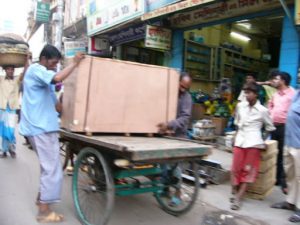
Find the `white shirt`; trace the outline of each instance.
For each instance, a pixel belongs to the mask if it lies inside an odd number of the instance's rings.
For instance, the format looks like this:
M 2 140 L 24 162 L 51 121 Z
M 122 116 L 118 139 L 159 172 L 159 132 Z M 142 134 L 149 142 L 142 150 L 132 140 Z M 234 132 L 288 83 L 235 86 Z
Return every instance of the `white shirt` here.
M 258 100 L 255 105 L 251 107 L 248 102 L 242 102 L 238 104 L 235 119 L 235 123 L 238 129 L 235 141 L 235 146 L 243 148 L 264 148 L 264 141 L 262 137 L 262 130 L 263 126 L 266 131 L 272 131 L 276 129 L 273 124 L 271 119 L 267 108 L 262 105 Z

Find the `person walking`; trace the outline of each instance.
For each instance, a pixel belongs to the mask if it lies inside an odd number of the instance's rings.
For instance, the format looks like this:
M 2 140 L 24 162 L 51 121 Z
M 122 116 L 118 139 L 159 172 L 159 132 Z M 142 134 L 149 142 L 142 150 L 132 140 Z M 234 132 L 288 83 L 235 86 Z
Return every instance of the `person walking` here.
M 29 64 L 27 59 L 26 63 L 24 66 L 24 70 L 19 77 L 14 76 L 15 69 L 15 65 L 8 65 L 3 67 L 5 72 L 5 76 L 0 76 L 0 145 L 1 153 L 0 158 L 6 158 L 8 152 L 12 158 L 16 158 L 16 149 L 15 145 L 16 143 L 15 132 L 15 128 L 17 124 L 18 118 L 17 114 L 17 110 L 19 110 L 19 99 L 20 87 L 24 76 L 24 72 L 25 72 Z
M 262 132 L 263 126 L 268 133 L 275 130 L 271 119 L 268 112 L 268 109 L 263 106 L 258 99 L 259 86 L 255 83 L 247 83 L 243 88 L 247 102 L 240 102 L 237 107 L 235 123 L 237 128 L 237 132 L 234 143 L 233 154 L 233 158 L 231 178 L 232 186 L 232 193 L 234 196 L 230 198 L 232 210 L 239 210 L 241 206 L 241 201 L 250 183 L 254 183 L 258 174 L 260 161 L 260 150 L 265 148 Z
M 292 100 L 295 94 L 295 90 L 289 86 L 291 80 L 291 76 L 285 72 L 279 71 L 273 74 L 272 84 L 277 90 L 270 101 L 268 106 L 272 120 L 276 128 L 276 130 L 271 133 L 271 139 L 278 141 L 278 146 L 277 165 L 276 180 L 276 184 L 280 186 L 283 193 L 286 194 L 288 193 L 288 188 L 286 182 L 284 168 L 283 160 L 285 125 L 286 120 L 288 111 Z
M 291 104 L 291 106 L 288 112 L 285 125 L 285 152 L 284 156 L 287 179 L 289 184 L 289 191 L 286 200 L 287 201 L 276 203 L 270 206 L 273 208 L 282 209 L 295 211 L 293 215 L 289 219 L 290 222 L 300 222 L 300 91 L 298 91 Z
M 20 133 L 28 138 L 33 148 L 37 153 L 39 160 L 41 170 L 39 191 L 37 198 L 38 214 L 36 218 L 38 222 L 59 222 L 63 221 L 63 215 L 57 213 L 51 210 L 50 205 L 60 201 L 63 175 L 60 159 L 60 149 L 58 137 L 59 126 L 58 119 L 58 114 L 56 110 L 56 105 L 58 102 L 53 91 L 53 84 L 61 82 L 68 77 L 80 62 L 84 55 L 79 53 L 74 57 L 73 62 L 68 66 L 59 72 L 56 72 L 56 67 L 62 56 L 58 49 L 51 45 L 46 45 L 40 53 L 39 62 L 31 65 L 27 70 L 23 85 L 23 95 L 21 111 Z

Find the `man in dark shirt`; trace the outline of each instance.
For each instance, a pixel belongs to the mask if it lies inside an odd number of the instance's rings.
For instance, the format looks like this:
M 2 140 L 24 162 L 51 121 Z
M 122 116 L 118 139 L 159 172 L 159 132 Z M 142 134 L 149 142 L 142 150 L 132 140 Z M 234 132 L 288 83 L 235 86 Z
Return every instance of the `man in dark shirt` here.
M 191 115 L 192 107 L 192 100 L 191 96 L 188 91 L 190 89 L 192 81 L 191 77 L 186 73 L 181 74 L 179 86 L 179 97 L 177 109 L 177 119 L 173 120 L 166 123 L 161 123 L 158 125 L 160 134 L 170 134 L 170 133 L 176 137 L 187 138 L 187 131 Z M 167 180 L 171 176 L 176 179 L 176 185 L 174 185 L 176 190 L 175 195 L 171 198 L 171 202 L 170 204 L 174 205 L 178 205 L 182 202 L 181 194 L 182 196 L 181 189 L 181 185 L 182 181 L 181 170 L 180 166 L 177 164 L 173 164 L 168 163 L 160 165 L 163 171 L 162 176 L 163 180 Z
M 170 121 L 167 123 L 161 123 L 157 126 L 159 127 L 159 131 L 161 134 L 165 134 L 169 132 L 173 133 L 175 137 L 186 137 L 187 135 L 187 131 L 191 115 L 192 107 L 192 99 L 190 93 L 187 91 L 190 89 L 192 81 L 191 77 L 186 73 L 183 73 L 180 78 L 179 89 L 179 97 L 177 109 L 177 118 L 174 120 Z

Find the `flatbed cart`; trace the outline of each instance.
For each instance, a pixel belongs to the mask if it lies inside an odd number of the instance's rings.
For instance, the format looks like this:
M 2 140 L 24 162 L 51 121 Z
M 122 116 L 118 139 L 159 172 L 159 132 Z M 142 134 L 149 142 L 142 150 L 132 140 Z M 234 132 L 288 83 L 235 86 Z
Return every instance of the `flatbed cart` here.
M 60 134 L 60 141 L 68 146 L 76 156 L 73 174 L 72 192 L 75 208 L 78 216 L 83 225 L 106 225 L 113 209 L 115 196 L 127 196 L 146 193 L 152 193 L 163 210 L 172 215 L 180 215 L 189 211 L 194 204 L 197 198 L 199 186 L 199 180 L 197 167 L 196 162 L 206 156 L 210 154 L 212 147 L 183 139 L 178 140 L 164 137 L 133 137 L 98 135 L 96 136 L 87 136 L 66 131 L 61 129 Z M 188 177 L 194 181 L 189 183 L 179 177 Z M 179 171 L 183 176 L 175 175 Z

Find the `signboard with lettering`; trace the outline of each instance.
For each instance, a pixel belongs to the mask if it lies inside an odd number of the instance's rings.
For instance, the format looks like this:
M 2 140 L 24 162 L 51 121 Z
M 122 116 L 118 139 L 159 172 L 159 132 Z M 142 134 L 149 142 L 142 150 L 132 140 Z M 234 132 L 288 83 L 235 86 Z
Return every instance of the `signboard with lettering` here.
M 142 16 L 142 20 L 146 20 L 157 17 L 165 15 L 176 12 L 180 10 L 188 9 L 192 7 L 198 6 L 203 4 L 215 1 L 216 0 L 186 0 L 175 4 L 168 5 L 164 7 L 159 8 L 153 11 L 146 13 Z
M 145 0 L 146 6 L 145 5 L 146 9 L 145 11 L 148 12 L 153 11 L 157 9 L 165 6 L 168 5 L 178 2 L 180 0 Z
M 69 42 L 64 42 L 64 45 L 65 57 L 68 58 L 74 57 L 77 54 L 75 53 L 81 52 L 86 53 L 86 47 L 87 47 L 85 42 L 77 41 L 67 41 Z
M 299 0 L 295 0 L 295 23 L 296 25 L 300 25 L 300 1 Z
M 180 28 L 207 23 L 213 21 L 234 17 L 257 12 L 265 10 L 270 10 L 281 7 L 279 0 L 229 0 L 225 2 L 217 2 L 197 9 L 192 11 L 182 13 L 178 13 L 170 17 L 172 27 Z
M 104 30 L 121 23 L 140 16 L 144 13 L 144 0 L 109 0 L 111 1 L 103 0 L 89 0 L 87 17 L 87 25 L 88 35 L 90 36 L 96 33 Z
M 40 22 L 45 23 L 49 22 L 50 12 L 50 3 L 38 2 L 36 2 L 35 15 L 35 17 L 34 17 L 36 21 Z
M 127 28 L 117 32 L 109 33 L 109 40 L 111 45 L 114 46 L 137 40 L 143 39 L 145 38 L 146 30 L 146 25 L 147 24 L 143 23 L 142 24 L 131 26 Z
M 168 29 L 160 27 L 147 25 L 146 31 L 145 46 L 146 47 L 164 50 L 170 50 L 171 48 L 172 37 L 172 33 L 170 29 Z

